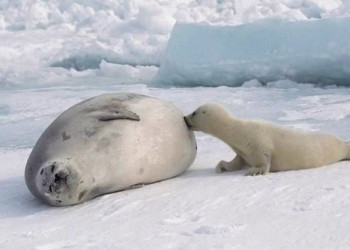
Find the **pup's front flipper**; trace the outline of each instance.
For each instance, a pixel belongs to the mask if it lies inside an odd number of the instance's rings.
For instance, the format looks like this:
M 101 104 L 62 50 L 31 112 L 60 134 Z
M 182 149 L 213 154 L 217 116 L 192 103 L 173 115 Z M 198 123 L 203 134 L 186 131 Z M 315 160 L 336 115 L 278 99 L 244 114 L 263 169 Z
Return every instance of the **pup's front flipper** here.
M 246 175 L 248 176 L 265 175 L 269 173 L 271 164 L 271 155 L 267 154 L 260 154 L 262 155 L 258 155 L 256 159 L 255 159 L 257 163 L 256 166 L 252 166 L 248 168 Z
M 252 176 L 261 175 L 265 175 L 266 173 L 264 172 L 262 168 L 258 167 L 249 167 L 247 170 L 246 176 Z
M 243 168 L 244 162 L 243 158 L 238 155 L 236 155 L 236 156 L 231 162 L 221 161 L 218 163 L 215 169 L 216 172 L 219 173 L 226 171 L 232 171 L 239 170 Z

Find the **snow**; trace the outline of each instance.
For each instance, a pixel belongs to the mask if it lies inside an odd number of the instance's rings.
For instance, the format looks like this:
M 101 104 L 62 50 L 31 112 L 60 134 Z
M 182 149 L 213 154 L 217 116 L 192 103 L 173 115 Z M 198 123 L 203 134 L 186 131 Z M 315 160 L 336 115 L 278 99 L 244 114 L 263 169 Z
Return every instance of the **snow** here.
M 241 81 L 242 87 L 187 87 L 175 88 L 167 82 L 167 88 L 156 87 L 155 77 L 164 54 L 166 45 L 175 23 L 203 23 L 216 26 L 216 29 L 258 22 L 262 25 L 266 19 L 298 22 L 304 21 L 334 24 L 334 19 L 348 20 L 350 5 L 348 0 L 224 0 L 124 1 L 74 0 L 1 0 L 0 7 L 0 249 L 9 249 L 195 249 L 348 249 L 350 244 L 350 218 L 348 214 L 350 207 L 349 162 L 342 162 L 316 169 L 275 173 L 266 176 L 246 177 L 243 172 L 216 174 L 213 169 L 219 160 L 231 160 L 235 155 L 230 148 L 215 138 L 202 133 L 197 133 L 198 155 L 192 167 L 181 176 L 135 189 L 106 195 L 77 206 L 60 208 L 49 207 L 36 200 L 27 189 L 24 180 L 24 166 L 33 146 L 46 127 L 65 109 L 89 97 L 112 92 L 134 92 L 154 96 L 171 102 L 187 114 L 203 103 L 212 102 L 221 104 L 237 117 L 267 120 L 297 129 L 329 132 L 350 141 L 350 88 L 340 87 L 341 82 L 321 88 L 312 82 L 288 78 L 263 80 L 256 76 Z M 337 59 L 330 49 L 327 54 L 333 61 Z M 225 85 L 238 84 L 226 78 Z M 215 80 L 222 81 L 223 76 L 219 74 Z M 318 43 L 326 41 L 322 36 Z
M 214 25 L 240 25 L 268 18 L 272 18 L 292 21 L 301 20 L 309 20 L 348 16 L 350 12 L 350 6 L 347 0 L 335 0 L 331 1 L 323 0 L 224 0 L 219 1 L 211 0 L 182 0 L 166 1 L 150 0 L 146 1 L 134 0 L 125 1 L 117 0 L 113 1 L 85 0 L 70 1 L 66 0 L 1 0 L 0 5 L 0 51 L 2 62 L 0 66 L 0 88 L 27 88 L 48 86 L 79 85 L 93 84 L 97 81 L 106 85 L 117 84 L 140 83 L 149 83 L 150 75 L 143 79 L 144 73 L 151 67 L 154 75 L 159 65 L 170 34 L 176 22 L 195 23 L 205 22 Z M 105 75 L 99 69 L 103 61 L 107 64 L 119 64 L 133 67 L 137 65 L 139 73 L 126 82 L 120 79 L 116 79 L 110 72 Z M 88 82 L 91 77 L 97 80 Z M 143 71 L 143 65 L 148 67 Z
M 285 126 L 309 130 L 320 130 L 332 133 L 346 139 L 350 139 L 350 89 L 338 87 L 326 88 L 304 88 L 302 84 L 295 83 L 291 88 L 261 87 L 173 88 L 169 89 L 151 88 L 144 85 L 127 85 L 41 88 L 3 91 L 0 97 L 1 116 L 0 125 L 0 245 L 2 249 L 140 249 L 236 249 L 347 249 L 350 243 L 350 218 L 347 214 L 350 208 L 349 162 L 343 162 L 316 169 L 275 173 L 266 176 L 246 177 L 244 171 L 216 174 L 214 168 L 218 161 L 231 159 L 235 155 L 224 143 L 206 134 L 196 133 L 198 145 L 198 156 L 192 167 L 181 176 L 140 188 L 106 195 L 77 206 L 61 208 L 48 207 L 35 199 L 26 188 L 23 175 L 26 161 L 35 142 L 41 133 L 56 116 L 68 107 L 88 97 L 111 92 L 135 92 L 158 97 L 171 102 L 187 114 L 204 102 L 216 102 L 228 108 L 232 114 L 244 118 L 269 120 Z
M 350 33 L 350 18 L 325 19 L 289 22 L 278 20 L 268 20 L 236 26 L 215 26 L 203 24 L 177 24 L 174 28 L 166 49 L 157 77 L 158 85 L 205 86 L 218 86 L 223 85 L 236 86 L 255 78 L 263 83 L 288 79 L 299 82 L 308 83 L 350 85 Z

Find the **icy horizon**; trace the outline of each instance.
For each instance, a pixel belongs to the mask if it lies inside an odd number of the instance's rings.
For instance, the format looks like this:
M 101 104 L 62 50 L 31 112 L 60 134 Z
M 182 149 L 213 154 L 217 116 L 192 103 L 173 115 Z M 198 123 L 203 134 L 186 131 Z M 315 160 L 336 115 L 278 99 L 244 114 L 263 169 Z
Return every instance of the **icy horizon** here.
M 2 62 L 0 66 L 0 89 L 23 89 L 42 87 L 67 86 L 74 84 L 79 86 L 101 84 L 107 85 L 122 84 L 152 84 L 164 54 L 165 48 L 173 28 L 176 22 L 187 23 L 207 23 L 211 25 L 230 26 L 252 23 L 260 20 L 271 19 L 288 21 L 317 20 L 330 19 L 349 16 L 350 10 L 350 4 L 345 0 L 328 1 L 320 0 L 293 1 L 287 0 L 280 1 L 268 0 L 231 1 L 227 0 L 221 1 L 208 0 L 202 1 L 164 1 L 160 2 L 155 0 L 144 2 L 135 0 L 127 1 L 103 1 L 93 0 L 63 1 L 59 0 L 47 1 L 38 0 L 32 1 L 11 1 L 7 0 L 0 3 L 0 53 L 2 57 Z M 243 82 L 219 79 L 215 85 L 222 85 L 235 86 Z M 209 86 L 208 81 L 197 85 Z M 290 78 L 298 83 L 300 79 Z M 288 79 L 275 79 L 270 81 Z

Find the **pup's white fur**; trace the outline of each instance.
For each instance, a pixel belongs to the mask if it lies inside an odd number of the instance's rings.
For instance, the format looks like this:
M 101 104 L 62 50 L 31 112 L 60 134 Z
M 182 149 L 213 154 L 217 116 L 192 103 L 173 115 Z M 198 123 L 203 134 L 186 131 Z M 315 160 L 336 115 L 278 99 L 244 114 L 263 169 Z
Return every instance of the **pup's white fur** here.
M 230 115 L 226 110 L 219 106 L 214 104 L 205 104 L 189 115 L 185 117 L 186 122 L 191 129 L 197 131 L 201 131 L 212 135 L 220 139 L 229 145 L 236 153 L 236 157 L 230 162 L 220 161 L 216 168 L 216 172 L 239 170 L 246 166 L 248 167 L 247 175 L 255 175 L 266 174 L 270 171 L 292 170 L 318 167 L 331 164 L 346 159 L 350 159 L 350 143 L 342 140 L 332 135 L 316 132 L 299 131 L 278 126 L 269 122 L 253 120 L 245 120 L 236 118 Z

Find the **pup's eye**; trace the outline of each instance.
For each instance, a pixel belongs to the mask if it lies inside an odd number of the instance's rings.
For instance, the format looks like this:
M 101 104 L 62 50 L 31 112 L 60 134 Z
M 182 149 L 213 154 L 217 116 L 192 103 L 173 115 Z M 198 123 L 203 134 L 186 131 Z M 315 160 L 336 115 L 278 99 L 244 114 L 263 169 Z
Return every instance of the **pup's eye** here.
M 207 112 L 204 111 L 201 113 L 205 114 Z
M 193 112 L 192 116 L 195 116 L 196 114 L 196 112 Z

